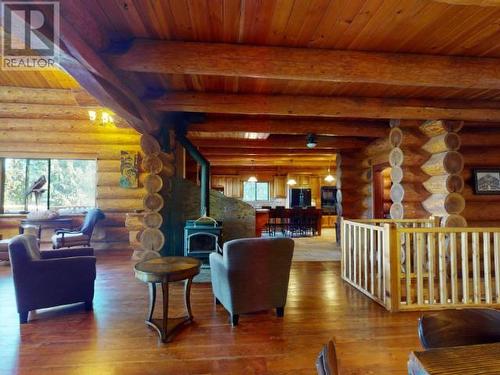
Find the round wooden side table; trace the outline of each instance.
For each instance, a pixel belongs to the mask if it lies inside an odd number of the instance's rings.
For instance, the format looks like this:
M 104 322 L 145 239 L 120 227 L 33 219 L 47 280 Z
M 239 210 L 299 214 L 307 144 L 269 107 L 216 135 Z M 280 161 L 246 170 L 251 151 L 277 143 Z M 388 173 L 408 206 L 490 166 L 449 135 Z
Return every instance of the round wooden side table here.
M 147 325 L 155 329 L 158 333 L 162 342 L 169 342 L 178 330 L 193 321 L 193 317 L 190 302 L 190 291 L 193 278 L 200 273 L 201 261 L 197 259 L 189 257 L 180 257 L 168 256 L 166 257 L 156 258 L 141 262 L 134 266 L 136 278 L 149 284 L 149 311 L 147 320 L 145 321 Z M 183 317 L 173 318 L 168 318 L 169 290 L 169 282 L 181 281 L 185 279 L 185 288 L 184 293 L 185 305 L 188 315 Z M 154 320 L 153 316 L 156 300 L 156 284 L 161 283 L 163 300 L 163 318 Z

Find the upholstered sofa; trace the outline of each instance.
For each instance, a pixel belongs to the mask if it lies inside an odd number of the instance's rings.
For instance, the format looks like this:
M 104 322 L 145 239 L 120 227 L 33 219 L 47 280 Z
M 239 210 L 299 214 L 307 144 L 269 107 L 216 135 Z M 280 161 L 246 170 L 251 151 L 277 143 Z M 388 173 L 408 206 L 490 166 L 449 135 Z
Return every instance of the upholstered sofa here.
M 93 249 L 89 248 L 43 251 L 39 250 L 37 237 L 31 235 L 20 235 L 11 239 L 9 243 L 9 253 L 12 269 L 18 313 L 19 313 L 20 323 L 27 323 L 29 311 L 56 306 L 84 302 L 87 310 L 91 310 L 94 293 L 94 281 L 96 277 L 96 259 L 93 255 Z
M 223 247 L 223 253 L 210 253 L 210 259 L 211 275 L 213 292 L 217 303 L 221 303 L 230 314 L 232 326 L 238 325 L 239 314 L 276 308 L 278 316 L 283 316 L 287 297 L 288 285 L 290 270 L 294 247 L 294 240 L 287 238 L 251 238 L 247 239 L 239 239 L 226 242 Z

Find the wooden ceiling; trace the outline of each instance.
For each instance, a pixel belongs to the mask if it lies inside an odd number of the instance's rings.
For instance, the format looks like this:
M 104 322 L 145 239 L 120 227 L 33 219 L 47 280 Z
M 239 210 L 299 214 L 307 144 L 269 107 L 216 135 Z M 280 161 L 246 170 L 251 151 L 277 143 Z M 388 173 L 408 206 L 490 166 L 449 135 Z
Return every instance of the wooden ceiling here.
M 306 163 L 313 161 L 308 154 L 333 155 L 339 150 L 360 148 L 387 131 L 389 119 L 457 119 L 500 124 L 500 7 L 496 0 L 245 0 L 162 0 L 138 1 L 66 0 L 61 3 L 63 48 L 94 75 L 112 85 L 115 89 L 88 83 L 88 77 L 74 76 L 92 94 L 106 91 L 112 100 L 105 104 L 122 108 L 124 116 L 140 131 L 154 132 L 164 125 L 163 115 L 171 110 L 207 113 L 205 123 L 191 125 L 188 135 L 212 161 L 230 162 L 238 152 L 243 165 L 264 150 L 277 157 L 260 160 L 266 163 L 281 163 L 292 154 Z M 0 84 L 14 86 L 73 88 L 74 81 L 49 74 L 22 77 L 0 72 Z M 305 136 L 309 133 L 319 134 L 318 148 L 312 151 L 305 148 Z

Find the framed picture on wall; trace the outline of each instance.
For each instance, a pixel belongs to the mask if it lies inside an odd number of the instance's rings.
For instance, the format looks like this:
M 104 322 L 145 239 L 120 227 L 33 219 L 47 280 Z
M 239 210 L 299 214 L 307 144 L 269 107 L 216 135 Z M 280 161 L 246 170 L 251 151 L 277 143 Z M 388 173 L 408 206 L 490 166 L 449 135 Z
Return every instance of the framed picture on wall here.
M 474 190 L 475 194 L 483 195 L 484 194 L 500 194 L 500 168 L 473 168 Z

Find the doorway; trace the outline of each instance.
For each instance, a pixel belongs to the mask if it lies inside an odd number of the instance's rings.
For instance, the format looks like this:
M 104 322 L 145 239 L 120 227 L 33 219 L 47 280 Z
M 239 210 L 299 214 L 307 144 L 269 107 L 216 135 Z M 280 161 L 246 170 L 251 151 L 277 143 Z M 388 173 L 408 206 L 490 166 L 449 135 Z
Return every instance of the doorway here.
M 373 200 L 373 218 L 378 219 L 388 218 L 390 210 L 391 202 L 390 196 L 391 180 L 390 176 L 391 170 L 389 163 L 385 163 L 373 166 L 372 192 Z

